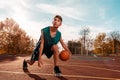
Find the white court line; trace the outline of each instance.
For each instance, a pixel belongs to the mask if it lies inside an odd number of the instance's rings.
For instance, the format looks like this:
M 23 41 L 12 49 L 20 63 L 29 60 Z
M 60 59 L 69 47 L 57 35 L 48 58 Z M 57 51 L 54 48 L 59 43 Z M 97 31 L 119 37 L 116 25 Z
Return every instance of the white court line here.
M 65 65 L 66 66 L 76 66 L 89 68 L 97 69 L 101 70 L 105 70 L 115 72 L 120 72 L 120 70 L 109 69 L 105 68 L 97 67 L 92 66 L 88 66 L 82 65 L 84 66 L 77 64 L 78 65 L 73 64 L 71 65 Z M 5 65 L 10 65 L 8 64 L 0 64 L 0 66 Z M 54 65 L 52 64 L 43 64 L 46 65 Z M 65 66 L 63 65 L 65 64 L 58 64 L 63 66 Z
M 109 69 L 105 68 L 97 67 L 92 66 L 88 66 L 82 65 L 84 66 L 80 65 L 79 66 L 80 67 L 84 67 L 96 69 L 104 70 L 116 72 L 120 72 L 120 70 Z M 68 66 L 77 66 L 79 65 L 65 65 Z
M 89 63 L 76 63 L 72 64 L 67 64 L 73 66 L 77 66 L 84 65 L 89 66 Z M 111 65 L 99 64 L 90 64 L 90 66 L 98 65 L 103 66 L 103 65 L 108 66 L 116 67 L 120 67 L 120 65 Z M 17 64 L 12 64 L 8 63 L 4 64 L 6 63 L 0 63 L 0 65 L 15 65 Z M 54 65 L 52 64 L 43 64 L 46 65 Z M 64 64 L 58 64 L 61 65 L 66 65 Z M 22 63 L 21 61 L 18 62 L 21 62 L 20 66 Z
M 71 63 L 73 64 L 68 64 L 73 66 L 76 65 L 74 66 L 84 65 L 88 65 L 92 66 L 97 65 L 104 66 L 102 65 L 108 66 L 110 66 L 115 67 L 113 66 L 117 67 L 120 67 L 120 65 L 113 65 L 109 64 L 107 65 L 103 64 L 99 63 L 101 64 L 96 64 L 84 63 L 73 63 L 75 64 Z M 0 63 L 0 65 L 10 65 L 12 64 L 7 63 L 6 64 L 4 63 Z M 46 65 L 54 65 L 52 64 L 43 64 Z M 21 62 L 22 65 L 22 62 L 20 61 L 15 61 L 17 62 Z M 13 64 L 12 65 L 16 65 L 17 64 Z M 63 65 L 65 64 L 61 64 L 59 65 Z
M 84 63 L 76 63 L 71 65 L 89 65 L 93 66 L 94 65 L 98 65 L 103 66 L 103 65 L 107 66 L 111 66 L 120 67 L 120 65 L 113 65 L 109 64 L 107 65 L 103 64 L 99 63 L 101 64 L 96 64 Z
M 116 72 L 120 72 L 120 70 L 109 69 L 105 68 L 98 67 L 90 66 L 86 66 L 82 65 L 84 66 L 80 65 L 64 65 L 67 66 L 75 66 L 84 67 L 96 69 L 103 70 L 111 71 Z
M 120 80 L 120 78 L 114 78 L 104 77 L 100 77 L 90 76 L 86 76 L 74 75 L 62 75 L 63 77 L 67 77 L 80 78 L 87 78 L 98 79 L 111 80 Z M 7 73 L 12 74 L 10 73 L 17 74 L 33 74 L 47 76 L 54 76 L 54 74 L 50 74 L 42 73 L 30 73 L 20 72 L 8 71 L 0 71 L 0 73 Z
M 104 70 L 115 72 L 120 72 L 120 70 L 109 69 L 105 68 L 97 67 L 92 66 L 88 66 L 82 65 L 84 66 L 80 65 L 64 65 L 67 66 L 75 66 L 84 67 L 91 68 L 95 69 Z

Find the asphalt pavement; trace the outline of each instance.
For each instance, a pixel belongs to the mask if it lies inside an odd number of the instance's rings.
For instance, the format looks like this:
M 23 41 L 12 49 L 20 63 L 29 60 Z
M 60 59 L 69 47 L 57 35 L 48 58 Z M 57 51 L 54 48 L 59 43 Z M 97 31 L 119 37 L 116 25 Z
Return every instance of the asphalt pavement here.
M 46 56 L 43 55 L 43 62 L 44 64 L 40 67 L 37 66 L 37 62 L 35 62 L 31 67 L 29 64 L 28 70 L 24 71 L 22 68 L 22 64 L 24 59 L 29 59 L 30 57 L 31 56 L 15 55 L 17 56 L 7 55 L 0 55 L 0 80 L 120 80 L 120 61 L 119 57 L 99 57 L 83 56 L 75 55 L 70 58 L 71 59 L 67 61 L 63 61 L 59 60 L 59 62 L 60 68 L 62 72 L 62 76 L 60 77 L 56 77 L 53 72 L 54 65 L 53 64 L 53 58 L 47 59 Z

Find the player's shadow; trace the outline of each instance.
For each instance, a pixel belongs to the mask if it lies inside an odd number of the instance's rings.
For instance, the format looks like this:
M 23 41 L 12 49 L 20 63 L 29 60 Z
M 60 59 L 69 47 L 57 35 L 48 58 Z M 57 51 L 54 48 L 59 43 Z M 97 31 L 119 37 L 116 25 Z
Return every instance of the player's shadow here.
M 57 76 L 57 78 L 59 78 L 61 80 L 68 80 L 68 79 L 62 76 Z
M 30 73 L 28 69 L 23 70 L 25 69 L 22 70 L 30 77 L 35 79 L 33 80 L 47 80 L 47 79 L 39 77 L 40 76 Z

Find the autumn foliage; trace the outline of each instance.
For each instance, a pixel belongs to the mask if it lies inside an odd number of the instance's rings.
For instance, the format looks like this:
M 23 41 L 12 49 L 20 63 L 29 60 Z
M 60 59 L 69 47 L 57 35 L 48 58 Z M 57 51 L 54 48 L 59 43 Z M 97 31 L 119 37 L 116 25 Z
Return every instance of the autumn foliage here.
M 12 19 L 6 18 L 6 20 L 2 21 L 0 21 L 0 54 L 22 54 L 31 53 L 33 50 L 34 44 L 34 40 L 29 37 L 24 30 L 22 30 L 16 22 Z

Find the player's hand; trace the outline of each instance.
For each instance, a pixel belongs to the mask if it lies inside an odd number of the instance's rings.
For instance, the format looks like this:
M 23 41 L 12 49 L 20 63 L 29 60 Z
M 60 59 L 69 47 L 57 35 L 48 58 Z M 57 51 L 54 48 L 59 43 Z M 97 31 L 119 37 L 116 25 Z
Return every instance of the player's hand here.
M 39 59 L 38 62 L 38 67 L 42 67 L 40 66 L 43 65 L 42 59 Z

